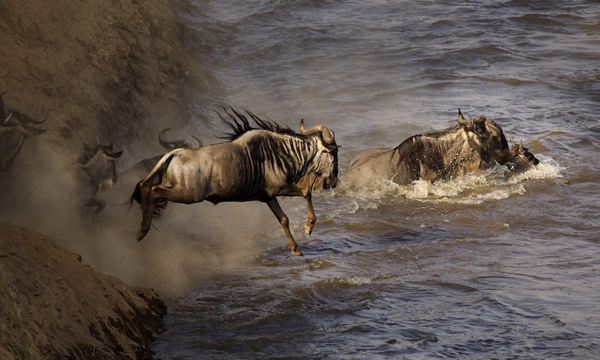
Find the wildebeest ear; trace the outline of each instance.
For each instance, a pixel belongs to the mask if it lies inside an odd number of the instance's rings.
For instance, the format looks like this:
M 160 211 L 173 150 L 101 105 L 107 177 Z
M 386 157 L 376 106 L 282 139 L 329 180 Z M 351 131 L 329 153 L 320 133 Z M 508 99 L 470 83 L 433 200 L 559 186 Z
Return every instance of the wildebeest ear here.
M 12 119 L 13 115 L 12 111 L 3 121 L 3 122 L 0 126 L 11 128 L 15 127 L 20 124 L 17 120 L 13 122 Z
M 83 145 L 84 150 L 88 153 L 92 153 L 95 152 L 95 148 L 88 144 L 84 142 Z
M 39 129 L 32 127 L 23 127 L 23 128 L 28 134 L 33 136 L 42 134 L 46 132 L 48 130 L 46 129 Z
M 120 152 L 114 152 L 107 154 L 106 155 L 111 158 L 115 159 L 119 158 L 122 154 L 123 151 L 118 151 Z

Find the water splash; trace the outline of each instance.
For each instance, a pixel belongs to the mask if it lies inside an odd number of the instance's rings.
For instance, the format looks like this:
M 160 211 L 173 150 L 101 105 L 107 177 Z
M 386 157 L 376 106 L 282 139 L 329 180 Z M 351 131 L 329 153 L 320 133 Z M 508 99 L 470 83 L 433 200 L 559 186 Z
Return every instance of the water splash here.
M 496 201 L 508 198 L 512 196 L 526 194 L 528 181 L 545 180 L 563 178 L 565 168 L 549 156 L 539 155 L 540 163 L 536 166 L 521 172 L 513 172 L 506 166 L 497 165 L 493 168 L 446 181 L 434 182 L 420 180 L 414 181 L 409 185 L 400 185 L 388 180 L 381 178 L 376 179 L 371 185 L 359 190 L 352 190 L 343 183 L 336 191 L 336 195 L 350 198 L 344 209 L 345 213 L 352 214 L 360 209 L 367 210 L 377 209 L 384 201 L 395 201 L 410 200 L 433 203 L 480 204 L 489 201 Z

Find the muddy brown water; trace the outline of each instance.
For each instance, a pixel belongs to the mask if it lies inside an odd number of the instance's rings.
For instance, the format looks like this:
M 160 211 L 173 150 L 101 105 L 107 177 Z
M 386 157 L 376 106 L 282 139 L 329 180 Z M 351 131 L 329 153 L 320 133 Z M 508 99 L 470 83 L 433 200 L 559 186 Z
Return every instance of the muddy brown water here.
M 294 257 L 286 250 L 284 234 L 264 204 L 196 205 L 195 216 L 172 214 L 163 223 L 173 223 L 191 246 L 202 246 L 204 255 L 215 260 L 198 270 L 203 276 L 185 291 L 168 297 L 167 330 L 153 346 L 159 359 L 402 359 L 460 358 L 465 359 L 587 359 L 600 352 L 600 118 L 600 3 L 581 1 L 388 2 L 384 1 L 195 1 L 181 16 L 204 41 L 189 45 L 203 50 L 205 63 L 223 84 L 223 94 L 198 93 L 193 128 L 209 144 L 222 126 L 212 112 L 221 104 L 244 108 L 297 129 L 301 118 L 308 124 L 322 123 L 334 129 L 340 148 L 340 174 L 352 156 L 369 147 L 394 147 L 410 135 L 453 125 L 459 106 L 465 114 L 492 117 L 508 133 L 534 151 L 542 163 L 536 168 L 516 175 L 501 167 L 437 185 L 421 182 L 402 187 L 382 180 L 365 190 L 353 192 L 342 186 L 313 196 L 318 219 L 313 236 L 303 235 L 302 226 L 306 213 L 302 199 L 286 199 L 283 204 L 305 257 Z M 236 249 L 243 254 L 230 261 L 221 253 Z

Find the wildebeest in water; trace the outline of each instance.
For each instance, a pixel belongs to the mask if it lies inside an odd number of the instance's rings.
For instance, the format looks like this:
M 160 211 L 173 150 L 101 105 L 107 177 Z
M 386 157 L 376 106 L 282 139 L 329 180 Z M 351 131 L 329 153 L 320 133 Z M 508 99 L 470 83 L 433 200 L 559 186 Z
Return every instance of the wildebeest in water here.
M 303 255 L 292 236 L 288 225 L 289 221 L 278 203 L 277 196 L 301 196 L 305 198 L 308 210 L 307 221 L 303 229 L 310 235 L 317 219 L 312 204 L 312 192 L 336 187 L 338 168 L 338 150 L 333 131 L 322 125 L 317 125 L 306 131 L 301 120 L 300 134 L 267 120 L 263 120 L 246 110 L 247 116 L 233 110 L 233 114 L 227 113 L 229 120 L 220 117 L 233 131 L 222 137 L 230 141 L 194 149 L 180 148 L 165 154 L 150 173 L 138 183 L 131 198 L 141 204 L 143 218 L 137 237 L 140 242 L 150 230 L 152 217 L 159 217 L 168 201 L 190 204 L 206 200 L 213 203 L 230 202 L 260 201 L 266 203 L 279 221 L 286 235 L 289 247 L 293 254 Z M 251 126 L 248 116 L 256 126 Z
M 479 116 L 471 120 L 466 120 L 459 109 L 457 120 L 458 124 L 441 131 L 427 133 L 410 137 L 394 148 L 378 148 L 366 150 L 359 154 L 349 162 L 347 169 L 342 179 L 351 188 L 361 188 L 371 183 L 377 178 L 387 179 L 402 185 L 409 184 L 415 180 L 427 180 L 432 182 L 440 180 L 446 180 L 482 169 L 491 168 L 496 162 L 502 165 L 509 164 L 521 164 L 530 163 L 535 165 L 539 162 L 532 153 L 521 145 L 509 149 L 508 143 L 500 126 L 492 119 Z
M 539 164 L 539 160 L 535 156 L 527 147 L 523 146 L 522 140 L 517 144 L 513 141 L 512 136 L 509 136 L 511 141 L 511 148 L 503 152 L 503 161 L 500 161 L 501 164 L 506 164 L 512 170 L 517 171 L 521 170 L 525 170 L 531 167 Z

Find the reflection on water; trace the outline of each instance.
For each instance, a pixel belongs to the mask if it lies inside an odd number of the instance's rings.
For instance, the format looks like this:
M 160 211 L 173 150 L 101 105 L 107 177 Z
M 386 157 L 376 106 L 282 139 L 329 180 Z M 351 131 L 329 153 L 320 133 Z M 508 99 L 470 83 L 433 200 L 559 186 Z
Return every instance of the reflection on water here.
M 198 280 L 184 293 L 170 294 L 166 331 L 153 346 L 161 359 L 277 359 L 488 358 L 589 358 L 600 350 L 599 256 L 600 172 L 600 74 L 596 63 L 600 41 L 599 4 L 589 1 L 509 1 L 472 3 L 418 2 L 346 2 L 310 1 L 237 1 L 230 3 L 195 1 L 182 18 L 199 33 L 201 56 L 223 84 L 225 94 L 197 94 L 195 126 L 209 137 L 223 129 L 212 113 L 219 103 L 245 108 L 297 129 L 300 119 L 332 127 L 340 144 L 340 172 L 354 155 L 370 147 L 394 147 L 409 136 L 453 125 L 459 106 L 465 115 L 491 117 L 518 141 L 522 140 L 542 162 L 535 168 L 516 174 L 501 166 L 450 181 L 431 184 L 419 181 L 404 187 L 381 179 L 360 192 L 339 187 L 313 196 L 318 221 L 311 238 L 302 231 L 306 210 L 303 199 L 285 199 L 282 205 L 305 257 L 290 256 L 280 226 L 263 203 L 194 205 L 185 211 L 176 209 L 161 225 L 172 225 L 191 249 L 201 249 L 204 264 L 190 270 L 198 273 Z

